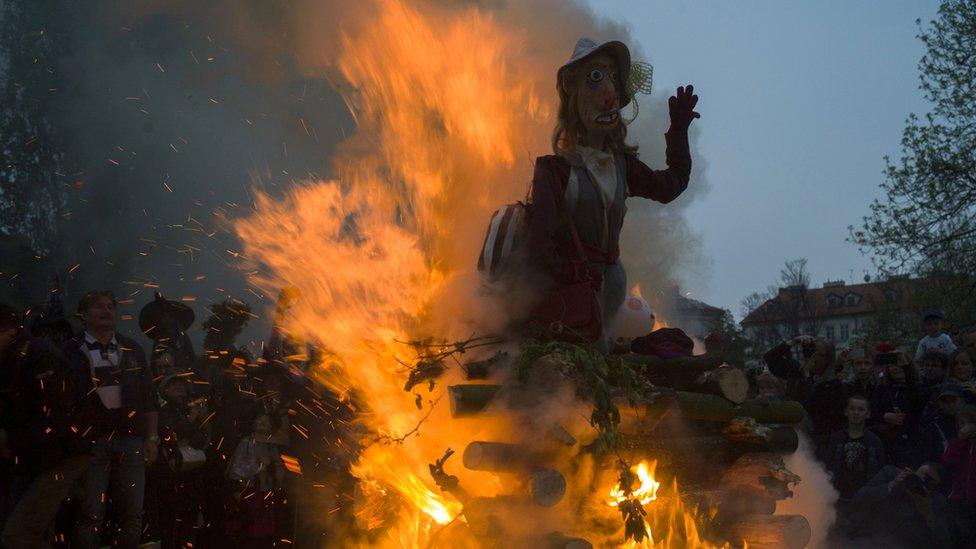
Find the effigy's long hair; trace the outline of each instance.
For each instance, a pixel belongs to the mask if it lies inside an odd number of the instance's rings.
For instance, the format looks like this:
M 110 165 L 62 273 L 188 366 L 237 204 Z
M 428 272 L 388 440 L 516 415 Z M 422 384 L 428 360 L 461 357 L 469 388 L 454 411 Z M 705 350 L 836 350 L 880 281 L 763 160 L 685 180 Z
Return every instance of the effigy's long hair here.
M 578 97 L 577 87 L 573 85 L 566 85 L 573 82 L 577 74 L 577 67 L 566 69 L 557 82 L 557 89 L 559 97 L 559 106 L 557 116 L 557 122 L 553 133 L 552 142 L 553 150 L 556 155 L 564 155 L 576 151 L 579 145 L 579 139 L 585 130 L 582 120 L 577 107 Z M 615 153 L 636 154 L 638 150 L 638 146 L 626 143 L 627 125 L 621 122 L 608 137 L 608 145 L 610 150 Z M 619 93 L 627 93 L 624 89 Z

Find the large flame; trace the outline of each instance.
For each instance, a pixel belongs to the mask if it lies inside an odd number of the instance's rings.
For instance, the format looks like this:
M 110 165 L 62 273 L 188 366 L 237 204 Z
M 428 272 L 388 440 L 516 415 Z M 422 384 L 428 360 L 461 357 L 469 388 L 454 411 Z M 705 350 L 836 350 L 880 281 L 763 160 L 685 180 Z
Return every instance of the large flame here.
M 679 493 L 677 479 L 673 480 L 665 493 L 659 493 L 662 483 L 655 478 L 656 461 L 643 460 L 630 469 L 638 483 L 628 491 L 618 483 L 609 490 L 607 502 L 608 506 L 615 508 L 628 499 L 637 499 L 648 514 L 645 518 L 645 539 L 640 543 L 631 541 L 625 546 L 633 548 L 677 549 L 690 548 L 713 548 L 717 546 L 703 540 L 699 531 L 699 523 L 707 518 L 697 510 L 685 504 Z M 728 543 L 722 547 L 729 547 Z
M 344 81 L 340 87 L 359 128 L 333 160 L 339 180 L 299 182 L 285 197 L 257 194 L 254 215 L 235 222 L 235 229 L 245 248 L 244 255 L 256 265 L 250 281 L 268 295 L 287 285 L 299 288 L 302 295 L 282 323 L 292 336 L 320 343 L 326 358 L 312 371 L 316 379 L 339 394 L 350 394 L 359 411 L 356 421 L 366 446 L 352 472 L 363 481 L 366 515 L 361 517 L 367 525 L 382 525 L 390 545 L 422 546 L 433 528 L 456 519 L 462 506 L 436 488 L 426 468 L 450 446 L 462 447 L 472 434 L 451 426 L 445 402 L 436 407 L 416 436 L 409 436 L 443 391 L 443 382 L 430 394 L 415 395 L 404 391 L 405 372 L 397 358 L 410 359 L 412 348 L 402 342 L 433 336 L 445 339 L 470 335 L 465 308 L 473 308 L 470 289 L 458 282 L 473 270 L 481 228 L 494 208 L 524 193 L 530 165 L 527 150 L 541 151 L 550 124 L 547 103 L 536 96 L 529 68 L 512 63 L 520 54 L 520 38 L 478 9 L 421 8 L 390 0 L 362 8 L 374 10 L 370 23 L 342 37 L 337 67 Z M 482 493 L 498 489 L 490 477 L 477 484 Z M 393 518 L 380 518 L 394 508 Z

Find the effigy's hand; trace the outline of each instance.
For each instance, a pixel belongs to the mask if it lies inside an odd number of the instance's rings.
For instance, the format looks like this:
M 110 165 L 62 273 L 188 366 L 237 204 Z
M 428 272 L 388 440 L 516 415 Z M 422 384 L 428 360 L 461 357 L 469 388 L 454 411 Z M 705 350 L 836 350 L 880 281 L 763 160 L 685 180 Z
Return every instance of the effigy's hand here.
M 689 85 L 677 88 L 676 95 L 670 97 L 668 103 L 671 122 L 671 129 L 677 130 L 686 131 L 694 119 L 700 118 L 700 114 L 694 110 L 699 99 L 697 95 L 694 95 L 694 86 L 689 84 Z

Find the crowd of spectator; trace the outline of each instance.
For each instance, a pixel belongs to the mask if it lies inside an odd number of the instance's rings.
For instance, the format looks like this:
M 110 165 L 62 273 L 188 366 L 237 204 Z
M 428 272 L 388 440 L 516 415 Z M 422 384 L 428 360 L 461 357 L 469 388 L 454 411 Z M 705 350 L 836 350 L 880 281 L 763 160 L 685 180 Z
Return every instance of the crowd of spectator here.
M 972 364 L 976 353 L 976 328 L 963 329 L 951 336 L 943 331 L 944 317 L 938 309 L 927 312 L 923 321 L 926 334 L 912 350 L 901 350 L 889 344 L 852 346 L 837 352 L 831 341 L 801 334 L 764 353 L 765 370 L 755 378 L 758 397 L 801 401 L 807 412 L 803 428 L 813 442 L 818 459 L 824 464 L 839 494 L 836 526 L 831 538 L 838 547 L 976 547 L 976 383 Z
M 149 339 L 148 354 L 139 342 L 117 332 L 117 300 L 110 291 L 84 293 L 71 320 L 47 318 L 25 323 L 23 312 L 0 303 L 0 546 L 10 548 L 57 547 L 258 547 L 321 546 L 330 522 L 345 520 L 342 501 L 352 499 L 343 432 L 349 409 L 334 395 L 307 381 L 305 370 L 314 358 L 314 347 L 293 340 L 276 327 L 258 358 L 233 343 L 251 315 L 247 304 L 231 300 L 212 305 L 201 354 L 196 352 L 186 332 L 195 319 L 191 308 L 158 295 L 140 311 L 139 326 Z

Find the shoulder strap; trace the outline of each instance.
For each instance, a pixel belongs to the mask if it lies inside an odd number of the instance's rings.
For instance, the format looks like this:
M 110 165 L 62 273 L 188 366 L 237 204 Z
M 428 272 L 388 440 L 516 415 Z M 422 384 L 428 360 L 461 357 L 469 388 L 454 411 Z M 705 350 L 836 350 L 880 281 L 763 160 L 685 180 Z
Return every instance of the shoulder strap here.
M 559 165 L 558 158 L 555 158 L 549 161 L 549 165 L 552 175 L 555 196 L 557 207 L 568 227 L 580 260 L 586 261 L 587 257 L 579 237 L 578 232 L 565 200 L 565 186 L 561 184 L 565 174 Z

